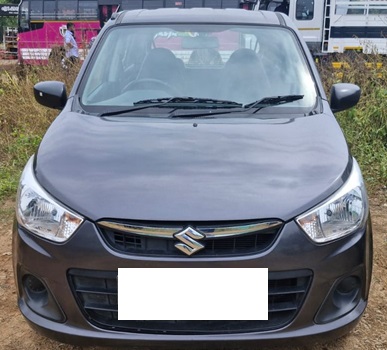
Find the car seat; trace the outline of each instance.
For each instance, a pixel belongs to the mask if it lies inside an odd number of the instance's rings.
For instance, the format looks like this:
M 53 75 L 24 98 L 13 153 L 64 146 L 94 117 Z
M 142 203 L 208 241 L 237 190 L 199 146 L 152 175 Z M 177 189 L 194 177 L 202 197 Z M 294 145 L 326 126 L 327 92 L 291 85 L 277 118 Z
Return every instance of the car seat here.
M 145 58 L 141 68 L 138 75 L 137 80 L 146 79 L 154 79 L 159 80 L 168 84 L 173 87 L 177 88 L 181 87 L 182 81 L 182 72 L 184 68 L 184 63 L 176 57 L 170 50 L 163 48 L 155 48 L 150 51 Z
M 217 50 L 213 49 L 195 49 L 197 50 L 193 50 L 190 56 L 188 63 L 188 65 L 199 66 L 222 66 L 223 62 L 220 54 Z
M 235 51 L 231 55 L 225 66 L 224 76 L 223 93 L 225 99 L 243 103 L 250 103 L 260 98 L 265 80 L 260 61 L 254 50 L 242 48 Z

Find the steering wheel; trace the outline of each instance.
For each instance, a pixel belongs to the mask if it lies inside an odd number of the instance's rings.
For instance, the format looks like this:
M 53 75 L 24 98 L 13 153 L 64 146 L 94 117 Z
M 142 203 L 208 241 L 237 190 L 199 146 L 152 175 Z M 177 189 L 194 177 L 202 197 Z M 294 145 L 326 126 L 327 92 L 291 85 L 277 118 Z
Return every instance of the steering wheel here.
M 161 90 L 166 92 L 173 96 L 177 96 L 182 94 L 176 90 L 178 89 L 163 81 L 157 79 L 147 78 L 141 78 L 143 79 L 138 79 L 133 81 L 128 84 L 123 88 L 123 92 L 130 91 L 128 90 L 145 89 L 152 89 L 150 88 Z

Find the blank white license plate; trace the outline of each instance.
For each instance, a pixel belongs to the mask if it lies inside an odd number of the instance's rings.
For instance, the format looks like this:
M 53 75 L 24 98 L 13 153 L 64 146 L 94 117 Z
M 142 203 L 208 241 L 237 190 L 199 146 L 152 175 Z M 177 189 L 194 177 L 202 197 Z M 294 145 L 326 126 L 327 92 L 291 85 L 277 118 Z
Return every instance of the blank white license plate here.
M 268 269 L 264 268 L 119 268 L 118 273 L 118 320 L 268 320 Z

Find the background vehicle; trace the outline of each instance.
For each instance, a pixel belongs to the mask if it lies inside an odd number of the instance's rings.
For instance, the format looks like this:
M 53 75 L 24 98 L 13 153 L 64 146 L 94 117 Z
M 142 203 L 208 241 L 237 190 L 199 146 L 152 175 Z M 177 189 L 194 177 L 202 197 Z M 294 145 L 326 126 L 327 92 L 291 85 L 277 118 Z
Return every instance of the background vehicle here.
M 351 50 L 360 51 L 366 53 L 374 53 L 387 54 L 387 1 L 383 0 L 378 0 L 374 1 L 370 0 L 361 1 L 341 0 L 288 0 L 288 14 L 301 32 L 304 39 L 313 53 L 340 53 Z M 262 0 L 258 2 L 257 7 L 262 10 L 270 10 L 274 11 L 282 2 L 282 0 Z
M 87 0 L 22 0 L 19 5 L 18 28 L 19 33 L 18 40 L 18 52 L 19 62 L 30 64 L 42 63 L 47 62 L 50 57 L 54 58 L 61 55 L 61 50 L 63 46 L 63 36 L 66 30 L 66 23 L 71 22 L 75 23 L 75 37 L 79 45 L 81 60 L 85 56 L 88 44 L 92 37 L 96 36 L 98 31 L 101 27 L 111 16 L 113 12 L 117 9 L 117 5 L 110 4 L 106 5 L 107 1 Z
M 51 50 L 58 50 L 63 44 L 63 37 L 66 21 L 76 22 L 76 31 L 75 36 L 80 48 L 81 58 L 86 52 L 87 46 L 91 39 L 96 36 L 97 32 L 118 8 L 125 10 L 130 10 L 143 8 L 150 9 L 173 7 L 181 8 L 200 7 L 227 8 L 243 8 L 249 10 L 265 10 L 274 11 L 281 4 L 283 0 L 229 0 L 207 1 L 176 1 L 156 0 L 152 1 L 116 0 L 111 1 L 101 0 L 22 0 L 19 7 L 19 61 L 31 64 L 46 62 L 50 56 Z M 320 1 L 310 0 L 289 0 L 287 13 L 299 29 L 313 54 L 330 53 L 339 53 L 351 50 L 361 51 L 365 53 L 387 53 L 387 34 L 386 30 L 387 16 L 387 0 L 367 0 L 363 1 L 329 0 Z

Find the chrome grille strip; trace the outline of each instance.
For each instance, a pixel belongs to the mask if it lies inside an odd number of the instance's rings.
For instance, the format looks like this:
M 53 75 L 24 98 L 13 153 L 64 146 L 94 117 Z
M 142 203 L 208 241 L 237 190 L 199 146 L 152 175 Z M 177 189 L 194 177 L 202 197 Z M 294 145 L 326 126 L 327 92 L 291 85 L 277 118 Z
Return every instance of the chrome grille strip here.
M 259 223 L 249 224 L 239 226 L 211 227 L 205 227 L 197 226 L 197 230 L 205 234 L 206 238 L 225 237 L 233 236 L 237 236 L 250 233 L 257 232 L 272 228 L 279 227 L 283 223 L 279 221 L 269 221 L 267 222 L 263 222 Z
M 206 238 L 215 238 L 235 236 L 257 232 L 278 227 L 282 225 L 282 222 L 273 220 L 264 222 L 250 224 L 229 226 L 195 226 L 196 230 L 206 235 Z M 106 228 L 143 236 L 148 236 L 173 239 L 176 233 L 180 232 L 184 228 L 183 226 L 179 227 L 178 226 L 172 227 L 158 227 L 134 225 L 135 224 L 120 223 L 108 221 L 101 221 L 97 224 Z
M 107 221 L 102 221 L 97 224 L 106 228 L 120 231 L 127 232 L 138 235 L 148 236 L 166 238 L 173 238 L 174 234 L 182 230 L 182 228 L 176 227 L 158 227 L 142 226 L 123 223 L 118 223 Z

